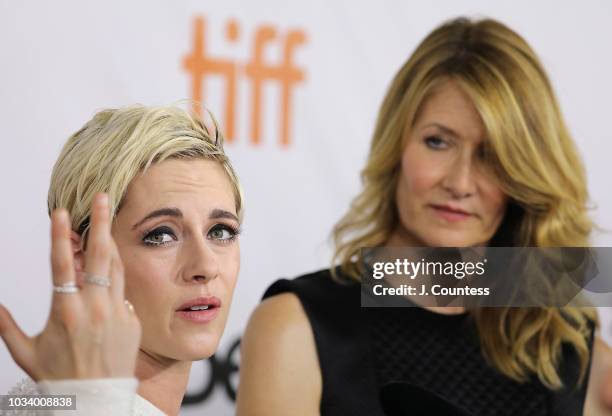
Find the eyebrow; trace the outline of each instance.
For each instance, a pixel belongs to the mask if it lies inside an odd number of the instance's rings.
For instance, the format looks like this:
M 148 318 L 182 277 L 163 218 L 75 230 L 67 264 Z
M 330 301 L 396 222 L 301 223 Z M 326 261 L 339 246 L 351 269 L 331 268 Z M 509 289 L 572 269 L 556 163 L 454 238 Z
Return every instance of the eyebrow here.
M 134 230 L 145 222 L 153 218 L 164 216 L 168 216 L 178 218 L 183 218 L 183 214 L 181 210 L 177 208 L 162 208 L 151 212 L 142 219 L 132 226 L 132 230 Z M 209 219 L 220 219 L 224 218 L 233 220 L 239 223 L 238 217 L 234 214 L 228 211 L 221 209 L 216 208 L 212 210 L 209 216 Z
M 213 209 L 209 215 L 209 219 L 223 219 L 221 218 L 229 219 L 233 220 L 239 223 L 240 222 L 237 216 L 234 214 L 228 211 L 221 209 Z
M 433 122 L 435 123 L 430 123 L 422 127 L 422 129 L 433 126 L 438 128 L 444 132 L 444 133 L 458 137 L 460 136 L 457 132 L 452 129 L 441 124 L 437 123 Z

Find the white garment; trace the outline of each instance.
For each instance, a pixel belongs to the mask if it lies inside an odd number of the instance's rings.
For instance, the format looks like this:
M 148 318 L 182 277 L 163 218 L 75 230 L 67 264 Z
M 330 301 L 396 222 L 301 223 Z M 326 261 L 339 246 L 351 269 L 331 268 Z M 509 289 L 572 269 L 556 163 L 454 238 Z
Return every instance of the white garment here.
M 26 395 L 55 394 L 76 395 L 76 410 L 0 410 L 0 416 L 83 416 L 106 416 L 110 415 L 123 416 L 168 416 L 144 398 L 137 394 L 138 380 L 134 378 L 118 378 L 71 380 L 44 380 L 36 383 L 29 378 L 25 378 L 10 390 L 7 394 L 12 395 Z

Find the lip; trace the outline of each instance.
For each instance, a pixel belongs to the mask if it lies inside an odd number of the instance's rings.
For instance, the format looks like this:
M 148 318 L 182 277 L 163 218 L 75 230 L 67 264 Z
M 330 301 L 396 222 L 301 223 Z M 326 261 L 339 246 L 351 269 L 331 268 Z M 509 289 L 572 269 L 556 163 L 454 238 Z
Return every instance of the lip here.
M 177 315 L 182 318 L 188 321 L 204 324 L 209 322 L 216 318 L 219 313 L 219 308 L 211 308 L 213 309 L 208 309 L 204 311 L 176 311 Z
M 210 307 L 217 308 L 221 306 L 221 302 L 220 299 L 214 296 L 208 296 L 206 297 L 202 297 L 194 298 L 186 302 L 179 306 L 176 310 L 179 311 L 195 306 L 207 305 Z
M 219 312 L 220 311 L 221 303 L 220 299 L 214 296 L 208 297 L 200 297 L 192 299 L 184 303 L 176 310 L 176 314 L 183 319 L 197 323 L 207 323 L 215 319 Z M 210 309 L 195 311 L 183 310 L 192 306 L 197 306 L 200 305 L 208 305 Z
M 465 220 L 473 216 L 472 214 L 456 207 L 448 205 L 435 205 L 433 204 L 429 206 L 434 209 L 437 214 L 448 221 L 452 222 L 456 222 Z

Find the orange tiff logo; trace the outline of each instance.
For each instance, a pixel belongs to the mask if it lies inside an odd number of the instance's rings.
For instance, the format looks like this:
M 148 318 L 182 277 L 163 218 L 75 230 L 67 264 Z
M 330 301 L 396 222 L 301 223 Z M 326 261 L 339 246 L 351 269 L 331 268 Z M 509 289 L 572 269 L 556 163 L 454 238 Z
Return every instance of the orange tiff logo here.
M 206 43 L 206 24 L 204 18 L 196 17 L 194 23 L 192 52 L 183 59 L 183 67 L 191 77 L 191 97 L 194 102 L 193 107 L 194 114 L 202 115 L 201 103 L 205 94 L 205 78 L 212 76 L 220 76 L 224 79 L 225 111 L 223 124 L 228 141 L 232 141 L 235 131 L 237 84 L 237 76 L 247 76 L 251 84 L 250 105 L 250 141 L 258 145 L 261 141 L 262 87 L 263 82 L 278 82 L 281 88 L 280 107 L 280 144 L 286 146 L 290 143 L 291 99 L 292 91 L 296 83 L 303 81 L 305 77 L 304 71 L 294 66 L 293 55 L 296 48 L 307 41 L 305 34 L 298 30 L 290 30 L 284 37 L 282 46 L 283 54 L 282 60 L 276 64 L 264 63 L 264 47 L 278 37 L 277 31 L 273 26 L 263 25 L 257 28 L 254 35 L 251 61 L 244 65 L 227 58 L 216 58 L 209 56 Z M 227 23 L 225 29 L 225 37 L 228 42 L 239 41 L 239 24 L 232 20 Z

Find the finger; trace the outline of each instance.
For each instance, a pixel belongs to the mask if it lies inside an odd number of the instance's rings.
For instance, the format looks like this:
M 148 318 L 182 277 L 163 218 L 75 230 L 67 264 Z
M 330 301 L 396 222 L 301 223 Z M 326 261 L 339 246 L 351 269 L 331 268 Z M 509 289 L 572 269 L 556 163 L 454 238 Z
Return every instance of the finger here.
M 68 213 L 65 209 L 56 209 L 51 216 L 51 256 L 52 278 L 54 286 L 57 286 L 76 283 L 76 277 L 74 265 L 74 255 L 72 250 L 70 221 Z M 61 293 L 54 291 L 52 301 L 52 309 L 60 306 L 58 305 L 74 303 L 77 297 L 72 294 Z
M 33 342 L 19 327 L 8 310 L 2 305 L 0 305 L 0 334 L 15 362 L 25 371 L 31 376 L 33 373 L 33 367 L 34 363 L 33 358 Z
M 111 293 L 113 298 L 117 305 L 124 307 L 125 292 L 124 269 L 122 260 L 120 256 L 118 248 L 116 244 L 111 237 L 112 254 L 111 269 L 111 279 L 112 283 L 111 288 Z
M 71 233 L 69 215 L 65 209 L 55 209 L 51 216 L 51 262 L 53 277 L 52 275 L 54 285 L 59 285 L 75 282 L 74 261 L 71 242 Z
M 91 214 L 91 224 L 85 254 L 85 269 L 86 277 L 105 278 L 110 280 L 110 272 L 112 252 L 110 229 L 110 223 L 108 203 L 108 198 L 106 194 L 98 193 L 94 197 Z M 104 296 L 108 296 L 109 290 L 105 287 L 85 281 L 83 292 L 88 297 L 92 297 L 101 300 Z

